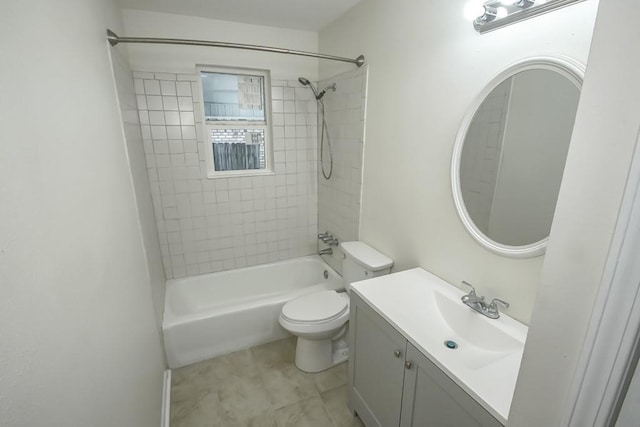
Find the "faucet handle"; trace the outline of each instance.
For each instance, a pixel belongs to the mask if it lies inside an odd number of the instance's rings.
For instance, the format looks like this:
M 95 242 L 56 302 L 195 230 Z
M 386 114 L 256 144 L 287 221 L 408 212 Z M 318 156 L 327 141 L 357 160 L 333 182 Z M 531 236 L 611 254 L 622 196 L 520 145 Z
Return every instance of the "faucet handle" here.
M 491 300 L 490 307 L 493 307 L 497 309 L 497 304 L 499 304 L 503 306 L 504 308 L 508 308 L 510 305 L 509 303 L 500 299 L 496 298 L 495 298 Z
M 466 285 L 471 288 L 471 289 L 468 294 L 466 294 L 461 297 L 461 301 L 466 304 L 475 304 L 480 303 L 484 304 L 484 296 L 480 297 L 479 298 L 474 287 L 469 283 L 465 281 L 462 281 L 463 284 Z
M 462 283 L 463 284 L 471 288 L 471 292 L 470 290 L 469 295 L 476 295 L 476 291 L 474 287 L 474 286 L 467 282 L 463 280 Z
M 487 316 L 491 318 L 496 319 L 500 317 L 500 314 L 498 308 L 498 304 L 504 306 L 502 307 L 508 308 L 510 304 L 507 302 L 497 298 L 493 298 L 491 302 L 487 308 Z
M 331 235 L 327 232 L 323 233 L 321 233 L 317 234 L 317 238 L 321 240 L 323 240 Z

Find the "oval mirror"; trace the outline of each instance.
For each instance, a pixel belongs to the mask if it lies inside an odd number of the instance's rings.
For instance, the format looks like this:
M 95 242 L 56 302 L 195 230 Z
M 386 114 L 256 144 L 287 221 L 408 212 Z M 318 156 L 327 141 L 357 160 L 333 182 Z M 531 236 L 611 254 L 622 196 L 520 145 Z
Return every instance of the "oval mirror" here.
M 482 245 L 493 252 L 512 257 L 532 257 L 544 253 L 550 230 L 574 123 L 583 77 L 583 67 L 573 61 L 555 58 L 535 58 L 514 64 L 494 78 L 479 95 L 465 116 L 456 139 L 452 161 L 452 186 L 455 205 L 461 219 L 469 233 Z

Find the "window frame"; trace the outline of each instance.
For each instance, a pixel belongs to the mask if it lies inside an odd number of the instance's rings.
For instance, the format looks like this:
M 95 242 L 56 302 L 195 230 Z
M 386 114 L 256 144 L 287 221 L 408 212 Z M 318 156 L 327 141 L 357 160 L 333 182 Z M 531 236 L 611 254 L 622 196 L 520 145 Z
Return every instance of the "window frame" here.
M 201 102 L 200 109 L 202 116 L 203 142 L 205 146 L 205 151 L 208 179 L 245 176 L 274 175 L 273 161 L 272 124 L 271 103 L 272 105 L 270 70 L 249 68 L 203 65 L 196 65 L 196 71 Z M 264 78 L 264 121 L 240 120 L 227 120 L 207 121 L 206 117 L 202 76 L 202 72 L 207 73 L 234 74 L 240 76 L 258 76 Z M 213 145 L 211 138 L 211 129 L 218 129 L 227 130 L 231 129 L 264 130 L 264 145 L 265 169 L 251 169 L 216 171 L 214 162 Z

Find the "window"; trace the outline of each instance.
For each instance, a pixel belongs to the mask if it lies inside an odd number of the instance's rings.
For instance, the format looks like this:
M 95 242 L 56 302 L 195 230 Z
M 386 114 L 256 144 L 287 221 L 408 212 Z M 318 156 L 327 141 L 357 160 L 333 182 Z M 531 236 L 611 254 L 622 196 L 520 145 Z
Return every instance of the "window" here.
M 207 152 L 208 178 L 227 176 L 266 174 L 272 173 L 270 147 L 270 87 L 269 72 L 265 70 L 202 67 L 198 67 L 203 98 L 204 130 Z

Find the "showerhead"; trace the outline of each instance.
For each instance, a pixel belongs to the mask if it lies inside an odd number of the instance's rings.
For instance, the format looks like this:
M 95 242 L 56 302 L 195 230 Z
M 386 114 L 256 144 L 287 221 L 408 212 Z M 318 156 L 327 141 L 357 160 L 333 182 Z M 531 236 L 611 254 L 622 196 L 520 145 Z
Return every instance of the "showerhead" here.
M 308 79 L 303 77 L 299 77 L 298 80 L 302 85 L 309 86 L 313 92 L 314 96 L 315 96 L 316 100 L 320 100 L 325 95 L 328 90 L 332 90 L 335 91 L 336 89 L 336 84 L 334 83 L 331 84 L 318 93 L 317 89 L 314 86 Z
M 316 100 L 320 99 L 317 91 L 313 84 L 306 78 L 302 77 L 299 77 L 298 80 L 302 85 L 309 86 L 313 92 L 314 96 L 315 96 Z
M 333 170 L 333 158 L 327 125 L 325 118 L 325 107 L 322 98 L 328 90 L 336 91 L 336 83 L 332 83 L 326 87 L 319 93 L 311 82 L 307 78 L 299 77 L 298 80 L 302 85 L 310 87 L 315 97 L 319 107 L 318 112 L 321 118 L 320 147 L 320 163 L 323 177 L 327 180 L 331 178 Z M 323 155 L 324 155 L 324 149 L 325 133 L 329 151 L 330 159 L 330 167 L 329 174 L 325 173 L 325 168 Z
M 336 91 L 336 83 L 332 83 L 326 87 L 319 93 L 316 95 L 316 99 L 319 100 L 325 95 L 328 90 Z

